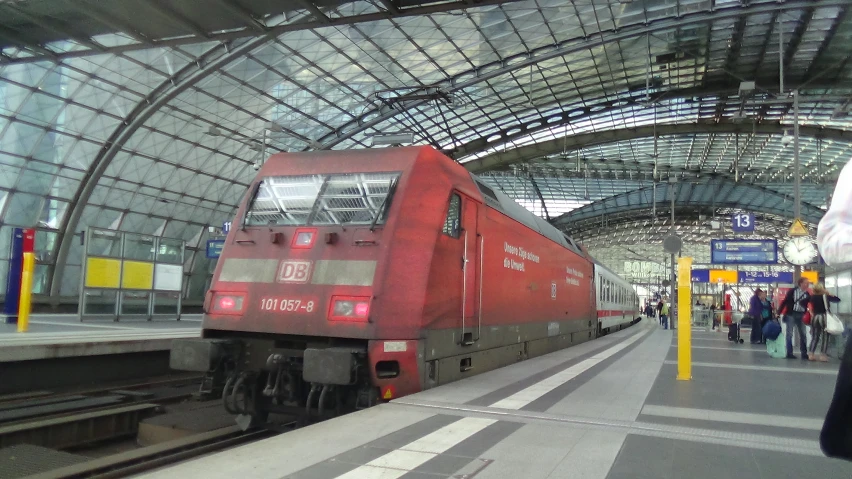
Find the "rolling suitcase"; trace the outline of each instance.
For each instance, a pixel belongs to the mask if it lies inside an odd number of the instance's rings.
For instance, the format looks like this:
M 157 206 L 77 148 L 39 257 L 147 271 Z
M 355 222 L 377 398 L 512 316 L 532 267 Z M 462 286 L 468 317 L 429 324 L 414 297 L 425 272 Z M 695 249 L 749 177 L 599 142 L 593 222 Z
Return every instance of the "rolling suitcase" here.
M 744 341 L 740 336 L 740 323 L 732 321 L 729 325 L 728 340 L 737 343 L 743 343 Z

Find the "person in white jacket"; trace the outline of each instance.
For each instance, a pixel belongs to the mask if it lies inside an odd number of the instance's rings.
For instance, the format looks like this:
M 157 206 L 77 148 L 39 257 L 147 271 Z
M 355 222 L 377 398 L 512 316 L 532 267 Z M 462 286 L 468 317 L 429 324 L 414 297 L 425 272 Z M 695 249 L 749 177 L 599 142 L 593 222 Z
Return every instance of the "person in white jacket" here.
M 832 266 L 841 268 L 852 265 L 852 162 L 848 162 L 843 169 L 838 179 L 831 206 L 819 224 L 817 237 L 819 249 L 826 263 Z M 852 461 L 852 340 L 848 340 L 844 352 L 838 374 L 833 397 L 820 434 L 820 444 L 823 452 L 828 456 Z
M 827 264 L 837 268 L 852 266 L 852 160 L 843 169 L 838 179 L 830 207 L 818 225 L 817 241 L 820 253 Z

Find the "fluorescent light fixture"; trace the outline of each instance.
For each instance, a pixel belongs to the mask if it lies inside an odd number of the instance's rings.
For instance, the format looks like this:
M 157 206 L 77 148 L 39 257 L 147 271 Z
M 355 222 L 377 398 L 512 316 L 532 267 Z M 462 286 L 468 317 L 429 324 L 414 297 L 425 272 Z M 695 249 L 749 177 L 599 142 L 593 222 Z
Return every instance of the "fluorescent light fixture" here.
M 373 135 L 372 140 L 372 146 L 385 145 L 391 145 L 410 144 L 414 142 L 414 134 L 411 132 L 398 132 L 396 133 L 386 133 Z
M 283 126 L 273 122 L 268 122 L 265 124 L 265 128 L 270 131 L 275 132 L 283 132 L 284 130 Z

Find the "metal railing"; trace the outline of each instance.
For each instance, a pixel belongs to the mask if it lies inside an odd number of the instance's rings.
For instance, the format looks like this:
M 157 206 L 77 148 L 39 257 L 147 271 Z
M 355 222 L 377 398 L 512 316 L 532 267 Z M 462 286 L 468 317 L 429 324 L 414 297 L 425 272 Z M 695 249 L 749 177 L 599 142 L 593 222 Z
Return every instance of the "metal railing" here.
M 692 309 L 692 326 L 695 327 L 705 328 L 709 331 L 712 326 L 713 313 L 711 310 L 703 309 Z

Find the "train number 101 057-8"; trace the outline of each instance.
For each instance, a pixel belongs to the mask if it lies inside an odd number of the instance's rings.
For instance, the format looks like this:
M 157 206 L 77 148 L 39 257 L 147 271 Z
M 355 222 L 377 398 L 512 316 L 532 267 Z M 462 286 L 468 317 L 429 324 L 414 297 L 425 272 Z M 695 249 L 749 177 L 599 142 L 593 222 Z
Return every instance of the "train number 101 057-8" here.
M 305 312 L 310 313 L 314 311 L 315 301 L 311 300 L 307 301 L 296 299 L 268 298 L 262 298 L 261 301 L 260 309 L 264 311 L 293 312 Z

